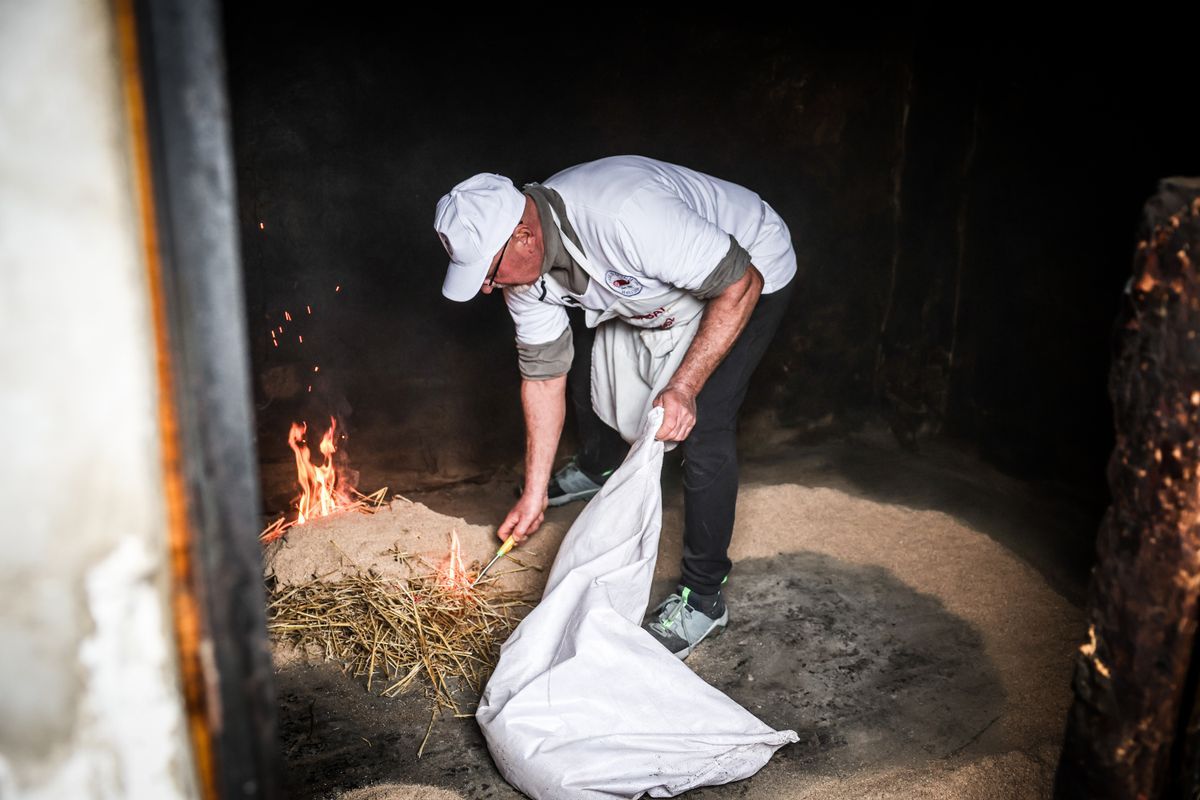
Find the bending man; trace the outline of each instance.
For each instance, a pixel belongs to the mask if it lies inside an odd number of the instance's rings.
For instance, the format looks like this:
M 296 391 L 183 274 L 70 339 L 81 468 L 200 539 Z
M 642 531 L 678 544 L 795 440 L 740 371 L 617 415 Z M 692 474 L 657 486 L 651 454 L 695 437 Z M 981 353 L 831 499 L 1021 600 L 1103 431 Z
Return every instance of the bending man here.
M 497 532 L 502 540 L 511 533 L 520 541 L 540 527 L 546 506 L 591 497 L 621 460 L 651 405 L 664 407 L 664 419 L 656 438 L 682 444 L 684 453 L 685 531 L 681 578 L 677 589 L 651 612 L 644 627 L 677 656 L 684 659 L 701 640 L 727 624 L 728 613 L 721 589 L 732 566 L 727 554 L 733 528 L 738 486 L 736 419 L 751 376 L 784 314 L 797 266 L 787 225 L 765 201 L 746 188 L 686 168 L 638 156 L 618 156 L 573 167 L 520 191 L 506 178 L 484 172 L 458 184 L 439 201 L 434 225 L 450 257 L 443 295 L 458 302 L 501 288 L 515 325 L 527 435 L 525 490 Z M 577 457 L 555 475 L 550 476 L 565 414 L 568 372 L 583 445 Z M 573 332 L 566 309 L 581 309 L 585 325 Z

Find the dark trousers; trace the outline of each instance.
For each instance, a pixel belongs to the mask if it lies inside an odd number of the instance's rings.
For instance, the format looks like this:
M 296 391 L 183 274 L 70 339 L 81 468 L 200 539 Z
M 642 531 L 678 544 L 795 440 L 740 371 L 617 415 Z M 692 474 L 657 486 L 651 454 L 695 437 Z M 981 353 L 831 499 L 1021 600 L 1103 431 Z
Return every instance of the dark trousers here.
M 733 530 L 739 478 L 736 448 L 737 417 L 751 377 L 775 333 L 786 310 L 794 281 L 781 290 L 760 297 L 744 330 L 697 396 L 697 423 L 682 445 L 685 518 L 684 545 L 681 582 L 698 594 L 716 593 L 732 566 L 727 553 Z M 594 478 L 620 465 L 629 448 L 617 432 L 600 420 L 593 410 L 590 397 L 591 349 L 595 333 L 573 318 L 574 361 L 567 378 L 582 445 L 577 460 L 579 467 Z M 623 324 L 615 321 L 604 324 Z

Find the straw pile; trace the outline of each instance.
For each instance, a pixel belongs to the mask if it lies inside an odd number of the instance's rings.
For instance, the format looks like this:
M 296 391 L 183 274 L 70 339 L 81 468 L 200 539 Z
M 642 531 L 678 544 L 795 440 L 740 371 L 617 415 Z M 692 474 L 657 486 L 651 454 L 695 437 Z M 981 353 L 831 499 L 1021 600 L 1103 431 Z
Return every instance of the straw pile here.
M 487 591 L 496 578 L 490 576 L 472 588 L 462 574 L 453 579 L 438 571 L 412 575 L 405 580 L 385 579 L 370 570 L 330 582 L 316 580 L 275 593 L 267 609 L 269 631 L 310 653 L 317 649 L 328 660 L 338 660 L 347 672 L 366 679 L 368 691 L 383 684 L 382 695 L 393 697 L 416 685 L 421 685 L 432 702 L 430 730 L 441 709 L 449 709 L 457 716 L 472 716 L 472 709 L 495 664 L 500 646 L 520 620 L 516 609 L 532 605 L 514 593 Z M 428 739 L 428 730 L 417 757 Z

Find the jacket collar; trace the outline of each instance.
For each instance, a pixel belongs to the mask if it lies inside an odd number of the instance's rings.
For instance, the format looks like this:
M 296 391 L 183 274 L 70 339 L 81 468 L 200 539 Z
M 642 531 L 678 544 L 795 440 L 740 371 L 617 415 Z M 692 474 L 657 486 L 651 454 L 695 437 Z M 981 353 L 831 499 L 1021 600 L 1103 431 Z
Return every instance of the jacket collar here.
M 533 199 L 540 215 L 545 252 L 541 270 L 542 275 L 550 274 L 573 294 L 583 294 L 588 288 L 590 276 L 571 256 L 563 245 L 558 226 L 554 222 L 550 209 L 553 208 L 562 224 L 562 234 L 567 236 L 579 249 L 583 250 L 580 240 L 568 219 L 564 202 L 555 190 L 536 183 L 530 183 L 523 188 L 524 193 Z

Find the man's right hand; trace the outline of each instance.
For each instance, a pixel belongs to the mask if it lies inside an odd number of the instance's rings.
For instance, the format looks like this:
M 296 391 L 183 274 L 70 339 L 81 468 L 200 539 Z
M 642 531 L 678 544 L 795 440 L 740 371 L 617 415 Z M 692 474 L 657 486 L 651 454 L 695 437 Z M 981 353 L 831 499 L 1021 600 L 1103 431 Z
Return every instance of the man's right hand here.
M 546 493 L 535 494 L 527 491 L 513 507 L 497 531 L 497 536 L 503 542 L 511 535 L 515 536 L 517 545 L 521 544 L 525 537 L 534 533 L 540 526 L 544 520 L 544 512 L 548 505 L 548 501 Z

